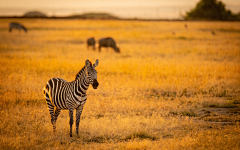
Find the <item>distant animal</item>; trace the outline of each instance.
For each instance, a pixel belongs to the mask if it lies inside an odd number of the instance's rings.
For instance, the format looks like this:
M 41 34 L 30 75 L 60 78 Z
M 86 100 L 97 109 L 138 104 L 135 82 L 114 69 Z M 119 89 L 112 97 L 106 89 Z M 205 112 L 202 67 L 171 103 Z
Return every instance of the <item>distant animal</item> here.
M 186 23 L 185 26 L 186 30 L 188 27 L 188 25 Z
M 27 32 L 27 28 L 22 25 L 22 24 L 15 22 L 11 22 L 9 25 L 9 32 L 13 31 L 12 30 L 13 28 L 14 30 L 14 28 L 19 30 L 20 32 L 20 30 L 24 30 L 26 34 Z
M 80 117 L 83 109 L 83 107 L 87 99 L 86 91 L 88 90 L 90 83 L 94 89 L 98 89 L 97 88 L 99 84 L 97 80 L 97 71 L 94 69 L 98 66 L 99 60 L 98 62 L 98 58 L 94 64 L 93 64 L 88 60 L 85 61 L 85 63 L 84 67 L 80 70 L 76 76 L 75 80 L 71 82 L 67 82 L 66 80 L 59 78 L 53 78 L 48 81 L 46 85 L 43 89 L 43 93 L 47 103 L 51 117 L 51 122 L 53 126 L 53 131 L 55 134 L 56 126 L 56 122 L 57 118 L 61 111 L 62 110 L 69 110 L 70 122 L 69 121 L 70 127 L 70 137 L 72 137 L 73 114 L 74 109 L 76 109 L 76 132 L 78 136 L 78 130 L 80 121 Z
M 88 50 L 90 45 L 94 51 L 95 49 L 95 44 L 96 42 L 94 38 L 93 37 L 88 39 L 87 40 L 87 46 Z
M 109 37 L 105 38 L 103 38 L 99 40 L 99 53 L 101 51 L 101 47 L 106 47 L 106 48 L 110 47 L 113 48 L 115 52 L 120 53 L 120 49 L 116 46 L 116 43 L 113 38 Z
M 213 29 L 211 33 L 213 34 L 211 35 L 215 35 L 215 31 Z

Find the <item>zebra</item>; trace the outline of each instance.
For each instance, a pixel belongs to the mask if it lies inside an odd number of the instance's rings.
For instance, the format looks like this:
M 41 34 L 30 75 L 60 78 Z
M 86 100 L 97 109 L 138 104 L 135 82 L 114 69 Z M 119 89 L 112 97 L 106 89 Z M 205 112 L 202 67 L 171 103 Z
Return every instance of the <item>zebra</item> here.
M 27 29 L 22 25 L 19 23 L 15 22 L 11 22 L 9 25 L 9 32 L 11 32 L 13 28 L 18 29 L 20 31 L 22 28 L 25 32 L 26 33 L 27 33 Z
M 76 132 L 78 136 L 78 130 L 80 121 L 80 117 L 83 109 L 83 107 L 87 99 L 87 95 L 86 92 L 89 87 L 90 83 L 94 89 L 98 89 L 97 88 L 99 84 L 97 80 L 97 72 L 94 68 L 98 66 L 99 60 L 97 59 L 95 63 L 92 65 L 91 61 L 87 60 L 85 62 L 85 66 L 80 70 L 76 76 L 75 80 L 71 82 L 67 82 L 66 80 L 59 78 L 53 78 L 49 80 L 43 90 L 44 97 L 46 98 L 46 102 L 48 106 L 51 117 L 51 122 L 53 126 L 53 133 L 55 133 L 56 129 L 56 122 L 57 118 L 61 111 L 62 110 L 69 110 L 70 123 L 70 137 L 72 137 L 73 114 L 74 109 L 76 109 Z

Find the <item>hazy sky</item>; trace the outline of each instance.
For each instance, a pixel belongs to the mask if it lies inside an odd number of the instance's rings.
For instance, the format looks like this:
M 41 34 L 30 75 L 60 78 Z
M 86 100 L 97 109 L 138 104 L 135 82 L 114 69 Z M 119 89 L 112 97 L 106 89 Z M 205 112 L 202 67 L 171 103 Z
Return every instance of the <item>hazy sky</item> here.
M 126 17 L 157 18 L 178 18 L 182 14 L 194 7 L 199 0 L 0 0 L 0 15 L 21 15 L 26 12 L 29 11 L 37 10 L 47 14 L 48 15 L 66 15 L 79 13 L 90 12 L 108 12 L 121 17 Z M 234 12 L 240 12 L 240 0 L 222 0 L 224 4 L 226 4 L 227 9 L 229 9 Z

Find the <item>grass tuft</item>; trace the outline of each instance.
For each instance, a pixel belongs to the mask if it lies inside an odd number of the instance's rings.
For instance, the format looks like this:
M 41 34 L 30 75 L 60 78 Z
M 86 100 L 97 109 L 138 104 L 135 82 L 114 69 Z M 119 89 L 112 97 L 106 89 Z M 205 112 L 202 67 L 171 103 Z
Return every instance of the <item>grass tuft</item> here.
M 157 139 L 157 137 L 151 135 L 145 132 L 139 132 L 131 134 L 127 136 L 122 140 L 129 141 L 131 139 L 139 138 L 140 139 L 146 139 L 153 140 L 153 141 Z

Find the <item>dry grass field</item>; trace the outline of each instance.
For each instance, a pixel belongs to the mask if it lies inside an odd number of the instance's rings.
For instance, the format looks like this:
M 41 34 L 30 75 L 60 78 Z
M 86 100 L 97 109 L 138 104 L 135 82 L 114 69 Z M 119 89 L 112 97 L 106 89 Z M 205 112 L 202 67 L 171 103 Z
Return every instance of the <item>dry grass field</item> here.
M 240 149 L 240 22 L 167 22 L 87 20 L 15 19 L 0 19 L 0 149 L 229 149 Z M 93 61 L 99 58 L 99 64 L 97 68 L 99 87 L 95 90 L 91 85 L 87 92 L 88 98 L 83 110 L 80 123 L 79 138 L 76 134 L 74 122 L 73 129 L 73 137 L 69 138 L 69 118 L 68 111 L 62 111 L 57 121 L 57 133 L 54 135 L 49 112 L 41 90 L 50 78 L 59 77 L 73 82 L 77 73 L 84 65 L 86 59 Z M 87 50 L 86 39 L 93 36 L 97 39 L 109 36 L 114 38 L 121 51 L 120 55 L 111 49 L 103 49 L 100 53 L 91 49 Z M 16 31 L 8 32 L 8 25 L 10 21 L 19 22 L 28 27 L 28 33 Z M 185 24 L 189 25 L 186 30 Z

